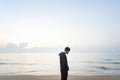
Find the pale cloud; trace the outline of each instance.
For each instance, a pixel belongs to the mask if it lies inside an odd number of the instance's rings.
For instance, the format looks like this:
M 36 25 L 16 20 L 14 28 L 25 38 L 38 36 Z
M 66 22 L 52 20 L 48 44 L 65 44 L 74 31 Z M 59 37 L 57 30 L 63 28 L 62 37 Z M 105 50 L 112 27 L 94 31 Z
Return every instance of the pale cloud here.
M 63 51 L 65 46 L 64 47 L 60 46 L 54 47 L 35 47 L 29 48 L 27 47 L 28 43 L 21 43 L 19 44 L 9 43 L 4 47 L 0 47 L 0 53 L 57 53 L 61 51 Z M 72 53 L 76 53 L 89 52 L 120 52 L 120 46 L 116 46 L 112 47 L 114 46 L 104 47 L 105 46 L 97 47 L 92 47 L 86 48 L 78 46 L 79 45 L 73 45 L 75 46 L 70 46 L 71 50 Z

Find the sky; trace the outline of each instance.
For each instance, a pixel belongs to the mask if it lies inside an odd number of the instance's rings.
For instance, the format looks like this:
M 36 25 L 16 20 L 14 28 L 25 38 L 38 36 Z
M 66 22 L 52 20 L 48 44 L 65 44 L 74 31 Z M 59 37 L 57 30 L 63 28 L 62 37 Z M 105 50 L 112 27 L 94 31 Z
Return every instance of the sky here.
M 7 44 L 11 43 L 16 44 L 18 45 L 22 43 L 26 43 L 28 48 L 37 47 L 63 47 L 67 46 L 83 48 L 108 48 L 106 47 L 115 48 L 120 48 L 120 35 L 119 37 L 120 31 L 120 0 L 0 0 L 0 46 L 1 48 L 6 46 Z

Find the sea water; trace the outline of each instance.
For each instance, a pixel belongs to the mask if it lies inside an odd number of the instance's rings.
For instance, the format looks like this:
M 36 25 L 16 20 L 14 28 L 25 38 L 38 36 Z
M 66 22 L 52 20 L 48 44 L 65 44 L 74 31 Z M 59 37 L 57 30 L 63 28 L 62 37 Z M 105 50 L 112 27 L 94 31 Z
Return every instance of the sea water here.
M 0 75 L 60 75 L 60 68 L 59 53 L 0 53 Z M 85 53 L 79 52 L 81 53 L 70 53 L 67 55 L 69 67 L 70 68 L 69 73 L 71 75 L 76 75 L 97 74 L 120 74 L 120 53 L 104 53 L 100 52 L 88 53 L 89 52 Z

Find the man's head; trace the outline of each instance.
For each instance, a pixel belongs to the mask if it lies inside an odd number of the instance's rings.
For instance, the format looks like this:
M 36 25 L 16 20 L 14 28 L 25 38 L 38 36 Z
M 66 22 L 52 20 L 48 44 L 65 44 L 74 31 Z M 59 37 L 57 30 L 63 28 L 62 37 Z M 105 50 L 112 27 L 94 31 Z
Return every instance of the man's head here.
M 70 48 L 69 47 L 65 47 L 65 49 L 64 50 L 66 54 L 68 54 L 70 50 Z

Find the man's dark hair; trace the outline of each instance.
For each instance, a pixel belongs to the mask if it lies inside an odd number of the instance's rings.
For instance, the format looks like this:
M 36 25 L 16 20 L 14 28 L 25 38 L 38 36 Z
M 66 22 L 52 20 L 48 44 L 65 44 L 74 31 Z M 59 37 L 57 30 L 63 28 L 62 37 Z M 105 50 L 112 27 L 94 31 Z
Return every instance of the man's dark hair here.
M 65 47 L 65 51 L 70 51 L 70 48 L 69 47 Z

